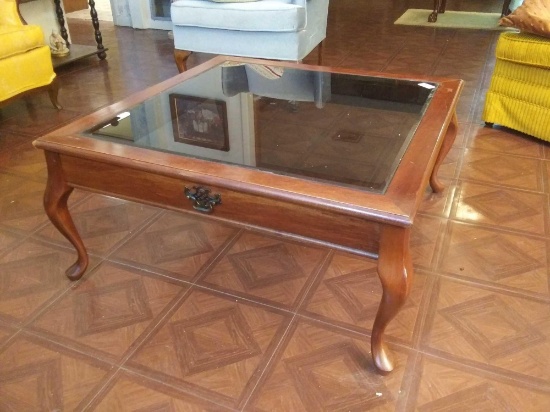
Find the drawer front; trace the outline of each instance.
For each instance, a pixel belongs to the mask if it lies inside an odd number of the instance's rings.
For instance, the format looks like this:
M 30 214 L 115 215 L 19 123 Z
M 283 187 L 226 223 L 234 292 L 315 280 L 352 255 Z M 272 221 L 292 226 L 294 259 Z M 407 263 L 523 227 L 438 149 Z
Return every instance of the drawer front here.
M 61 155 L 62 167 L 69 185 L 139 202 L 143 202 L 161 207 L 185 211 L 223 220 L 267 229 L 281 233 L 297 235 L 325 243 L 329 246 L 341 247 L 371 254 L 378 254 L 379 223 L 369 221 L 355 217 L 296 203 L 280 198 L 276 199 L 233 189 L 214 186 L 182 177 L 166 176 L 154 172 Z M 198 205 L 184 194 L 186 188 L 195 193 L 194 187 L 201 187 L 209 189 L 211 198 L 218 194 L 222 200 L 218 204 L 214 204 L 210 213 L 201 212 L 193 207 Z

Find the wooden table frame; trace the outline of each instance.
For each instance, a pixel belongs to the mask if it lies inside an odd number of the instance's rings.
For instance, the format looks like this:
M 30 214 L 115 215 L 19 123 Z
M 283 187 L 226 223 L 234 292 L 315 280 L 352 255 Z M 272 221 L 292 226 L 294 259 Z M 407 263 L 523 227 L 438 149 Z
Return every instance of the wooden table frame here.
M 88 254 L 67 208 L 67 201 L 74 187 L 166 208 L 196 213 L 183 191 L 194 186 L 208 187 L 212 192 L 221 194 L 222 203 L 214 208 L 211 218 L 283 234 L 343 250 L 378 258 L 378 272 L 383 288 L 383 294 L 373 327 L 371 341 L 372 354 L 375 365 L 382 372 L 390 372 L 395 367 L 384 341 L 384 330 L 403 305 L 410 291 L 413 273 L 409 242 L 413 220 L 428 183 L 436 193 L 444 189 L 436 175 L 440 165 L 453 144 L 457 131 L 456 107 L 463 81 L 390 74 L 394 78 L 435 82 L 439 85 L 385 193 L 376 194 L 353 188 L 264 172 L 259 170 L 113 143 L 82 136 L 79 133 L 107 120 L 146 99 L 220 64 L 228 58 L 217 57 L 195 68 L 98 111 L 36 140 L 33 145 L 45 151 L 48 173 L 44 202 L 47 215 L 56 227 L 75 247 L 79 259 L 65 272 L 71 280 L 80 279 L 88 266 Z M 384 74 L 277 62 L 269 64 L 320 71 L 388 77 Z M 266 64 L 263 60 L 229 58 L 237 61 Z

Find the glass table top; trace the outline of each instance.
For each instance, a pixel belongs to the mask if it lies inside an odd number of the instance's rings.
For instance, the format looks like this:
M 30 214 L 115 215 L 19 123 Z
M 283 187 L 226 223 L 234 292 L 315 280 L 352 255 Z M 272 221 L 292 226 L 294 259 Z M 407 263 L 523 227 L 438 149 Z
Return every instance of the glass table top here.
M 185 81 L 125 111 L 85 132 L 86 136 L 123 144 L 259 169 L 270 172 L 360 188 L 373 193 L 384 193 L 437 87 L 437 83 L 422 83 L 414 81 L 331 73 L 284 67 L 226 62 Z

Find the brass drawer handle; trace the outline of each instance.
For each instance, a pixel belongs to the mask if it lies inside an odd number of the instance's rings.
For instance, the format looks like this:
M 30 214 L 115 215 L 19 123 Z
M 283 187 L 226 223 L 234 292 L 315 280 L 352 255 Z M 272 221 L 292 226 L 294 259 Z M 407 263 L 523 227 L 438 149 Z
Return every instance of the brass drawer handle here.
M 192 190 L 186 187 L 185 186 L 184 191 L 185 196 L 193 202 L 193 208 L 198 211 L 204 213 L 212 213 L 214 205 L 221 204 L 221 194 L 216 194 L 210 197 L 210 189 L 205 188 L 200 186 L 193 186 Z

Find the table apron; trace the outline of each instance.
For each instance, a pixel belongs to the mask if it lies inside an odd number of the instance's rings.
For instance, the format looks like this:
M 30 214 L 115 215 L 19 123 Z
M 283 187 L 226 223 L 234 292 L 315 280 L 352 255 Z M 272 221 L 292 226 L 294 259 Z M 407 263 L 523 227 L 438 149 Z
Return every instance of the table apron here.
M 216 186 L 202 184 L 183 177 L 162 175 L 152 171 L 105 163 L 94 160 L 60 154 L 61 165 L 66 182 L 70 186 L 165 208 L 188 212 L 211 218 L 268 230 L 272 232 L 305 238 L 316 243 L 364 255 L 377 256 L 380 227 L 383 223 L 371 221 L 342 213 L 295 203 L 284 199 L 275 199 Z M 197 212 L 193 207 L 193 202 L 184 195 L 184 188 L 192 189 L 195 185 L 209 188 L 212 195 L 221 194 L 221 203 L 213 207 L 212 213 Z

